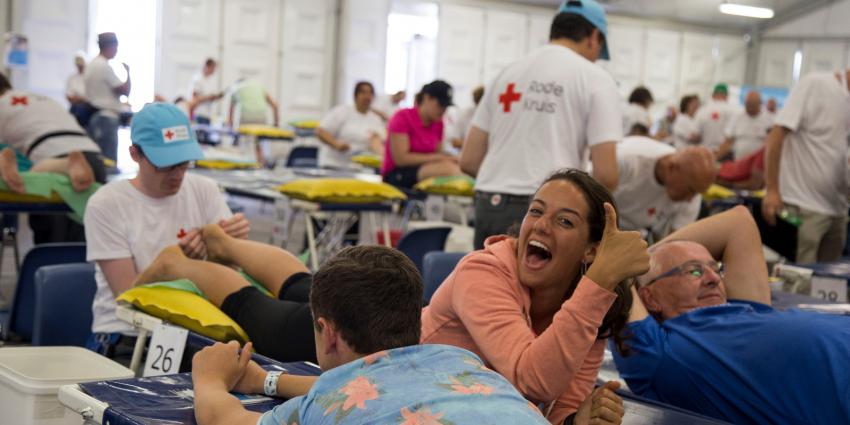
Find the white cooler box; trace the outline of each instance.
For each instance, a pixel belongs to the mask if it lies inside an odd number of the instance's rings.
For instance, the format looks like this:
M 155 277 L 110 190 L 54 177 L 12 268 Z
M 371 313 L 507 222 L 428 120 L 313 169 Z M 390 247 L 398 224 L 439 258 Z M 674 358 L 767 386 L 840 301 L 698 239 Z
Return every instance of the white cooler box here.
M 57 393 L 60 386 L 75 383 L 130 378 L 134 376 L 132 371 L 107 358 L 80 347 L 10 347 L 0 349 L 0 411 L 2 415 L 0 422 L 5 424 L 26 425 L 50 425 L 81 424 L 81 419 L 79 415 L 65 408 L 58 400 Z

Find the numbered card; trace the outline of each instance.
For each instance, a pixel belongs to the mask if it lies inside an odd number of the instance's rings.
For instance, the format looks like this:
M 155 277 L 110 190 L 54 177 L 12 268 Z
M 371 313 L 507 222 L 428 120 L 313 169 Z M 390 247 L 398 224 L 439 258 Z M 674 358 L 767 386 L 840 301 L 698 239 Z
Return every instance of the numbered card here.
M 848 287 L 847 280 L 842 278 L 837 278 L 818 276 L 812 276 L 810 296 L 833 302 L 840 303 L 845 303 L 848 301 L 847 296 L 847 291 Z
M 179 372 L 182 357 L 186 344 L 188 333 L 186 329 L 175 327 L 164 324 L 160 324 L 153 332 L 150 344 L 148 350 L 143 375 L 144 377 L 174 374 Z

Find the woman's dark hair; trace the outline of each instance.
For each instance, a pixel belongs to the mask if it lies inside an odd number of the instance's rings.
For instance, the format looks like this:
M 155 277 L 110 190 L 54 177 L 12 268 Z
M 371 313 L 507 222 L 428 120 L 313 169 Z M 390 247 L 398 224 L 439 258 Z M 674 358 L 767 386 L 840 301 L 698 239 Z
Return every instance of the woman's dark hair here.
M 692 101 L 697 100 L 698 100 L 698 96 L 696 95 L 686 95 L 681 98 L 680 104 L 680 108 L 679 108 L 681 113 L 686 113 L 688 106 Z
M 649 89 L 643 86 L 639 86 L 632 91 L 628 99 L 629 104 L 633 103 L 641 105 L 648 108 L 650 104 L 654 102 L 653 97 Z
M 8 79 L 5 75 L 4 73 L 0 72 L 0 95 L 1 95 L 8 91 L 12 89 L 12 87 Z
M 355 84 L 354 91 L 354 97 L 358 96 L 357 95 L 363 87 L 369 87 L 373 95 L 375 94 L 375 90 L 373 85 L 371 82 L 365 81 L 360 81 Z
M 424 99 L 424 97 L 423 99 L 424 93 L 421 91 L 415 95 L 414 101 L 414 105 L 417 106 L 421 104 Z
M 605 214 L 604 203 L 609 203 L 616 208 L 616 204 L 609 190 L 584 171 L 573 169 L 563 169 L 553 172 L 539 187 L 553 181 L 568 181 L 578 188 L 582 193 L 588 205 L 588 213 L 586 219 L 589 226 L 589 243 L 597 243 L 601 241 L 605 226 Z M 613 290 L 617 297 L 605 316 L 601 325 L 598 330 L 597 339 L 612 338 L 618 350 L 625 355 L 628 350 L 625 344 L 627 337 L 625 330 L 633 300 L 630 288 L 630 280 L 618 283 Z M 565 299 L 571 298 L 582 276 L 580 273 L 571 283 L 565 295 Z

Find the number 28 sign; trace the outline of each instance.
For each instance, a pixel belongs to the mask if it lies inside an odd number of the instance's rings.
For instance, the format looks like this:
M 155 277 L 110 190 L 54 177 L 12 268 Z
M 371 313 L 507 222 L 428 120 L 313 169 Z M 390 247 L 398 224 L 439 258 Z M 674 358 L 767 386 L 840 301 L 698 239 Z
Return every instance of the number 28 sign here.
M 160 324 L 153 332 L 147 355 L 143 376 L 158 376 L 178 373 L 186 342 L 188 330 L 163 324 Z

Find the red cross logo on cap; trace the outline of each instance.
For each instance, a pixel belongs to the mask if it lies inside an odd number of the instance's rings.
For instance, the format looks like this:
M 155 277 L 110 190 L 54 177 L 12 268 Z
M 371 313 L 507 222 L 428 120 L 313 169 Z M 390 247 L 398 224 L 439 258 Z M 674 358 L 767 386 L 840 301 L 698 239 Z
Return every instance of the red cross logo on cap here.
M 11 99 L 11 105 L 14 106 L 19 104 L 24 106 L 28 105 L 28 99 L 26 96 L 22 96 L 18 97 L 13 96 Z
M 164 135 L 167 140 L 171 140 L 174 136 L 175 135 L 171 130 L 167 130 L 165 134 Z
M 514 102 L 519 101 L 521 97 L 521 93 L 515 91 L 514 93 L 515 83 L 509 83 L 505 92 L 499 95 L 499 102 L 503 104 L 503 111 L 507 113 L 511 112 L 511 104 Z
M 717 121 L 718 121 L 720 117 L 718 112 L 713 112 L 711 116 L 712 120 Z

